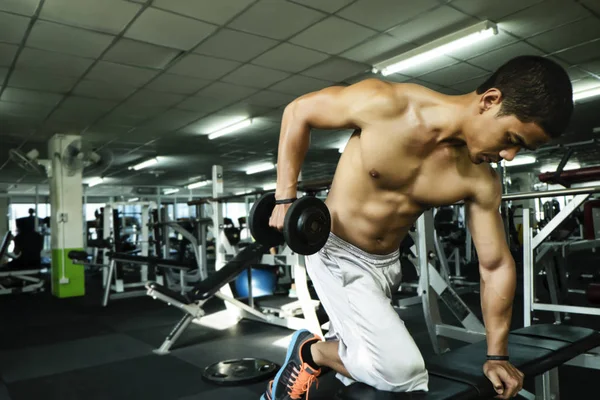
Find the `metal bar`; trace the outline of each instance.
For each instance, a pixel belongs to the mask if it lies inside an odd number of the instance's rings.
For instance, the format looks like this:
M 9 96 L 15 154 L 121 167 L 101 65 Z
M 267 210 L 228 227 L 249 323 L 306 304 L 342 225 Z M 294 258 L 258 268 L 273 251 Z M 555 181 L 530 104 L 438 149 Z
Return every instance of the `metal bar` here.
M 436 325 L 436 332 L 439 337 L 440 336 L 465 342 L 470 343 L 475 343 L 484 340 L 486 336 L 485 332 L 471 330 L 450 325 L 442 324 L 444 325 Z
M 533 257 L 531 245 L 531 237 L 532 235 L 530 223 L 530 212 L 529 208 L 524 208 L 522 217 L 523 221 L 523 275 L 524 277 L 523 282 L 524 304 L 524 326 L 526 327 L 531 325 L 531 317 L 533 293 Z
M 522 193 L 518 193 L 503 195 L 502 198 L 503 201 L 516 200 L 532 199 L 536 198 L 553 197 L 571 195 L 586 194 L 590 194 L 600 192 L 600 185 L 595 187 L 585 187 L 565 189 L 561 189 L 542 191 L 526 192 Z
M 112 259 L 109 265 L 108 272 L 106 279 L 106 282 L 105 289 L 103 297 L 102 306 L 106 308 L 108 301 L 111 289 L 111 281 L 114 274 L 115 265 L 115 261 L 113 260 Z
M 546 273 L 546 277 L 548 285 L 548 291 L 549 291 L 552 304 L 560 304 L 559 296 L 558 291 L 558 282 L 556 274 L 555 266 L 553 264 L 552 260 L 546 260 L 544 263 L 544 269 Z M 561 322 L 561 317 L 560 312 L 554 311 L 555 323 L 560 324 Z
M 542 376 L 537 376 L 535 380 L 536 394 L 536 399 L 545 400 L 560 400 L 559 385 L 559 380 L 558 367 L 546 372 Z
M 600 370 L 600 357 L 595 354 L 586 353 L 578 356 L 569 361 L 565 363 L 567 365 L 576 366 L 584 368 Z
M 194 318 L 191 314 L 185 314 L 179 322 L 178 322 L 165 339 L 159 348 L 153 351 L 156 355 L 166 355 L 170 353 L 170 349 L 172 346 L 187 328 Z
M 428 232 L 433 232 L 433 218 L 432 211 L 428 210 L 421 215 L 417 221 L 417 238 L 416 242 L 418 250 L 418 260 L 420 273 L 419 292 L 422 298 L 423 310 L 428 331 L 433 348 L 436 354 L 441 354 L 449 350 L 449 345 L 445 339 L 437 336 L 436 330 L 436 326 L 443 323 L 439 309 L 437 296 L 434 289 L 430 286 L 429 275 L 429 254 L 434 252 L 434 248 L 431 236 L 433 234 L 427 235 Z
M 535 250 L 556 228 L 578 208 L 590 195 L 590 193 L 585 193 L 583 194 L 578 194 L 555 216 L 551 220 L 532 240 L 532 249 Z
M 543 303 L 532 303 L 532 309 L 534 310 L 556 312 L 554 311 L 569 313 L 600 316 L 600 308 L 585 307 L 560 305 Z

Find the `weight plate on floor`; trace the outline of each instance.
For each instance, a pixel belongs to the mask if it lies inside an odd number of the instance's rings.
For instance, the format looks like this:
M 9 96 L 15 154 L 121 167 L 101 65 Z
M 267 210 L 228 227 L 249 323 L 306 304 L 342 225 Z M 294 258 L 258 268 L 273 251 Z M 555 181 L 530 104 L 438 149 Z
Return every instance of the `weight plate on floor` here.
M 244 358 L 240 359 L 235 359 L 218 362 L 205 368 L 202 375 L 203 379 L 216 384 L 230 386 L 254 383 L 267 380 L 273 377 L 279 368 L 277 364 L 263 359 Z
M 304 255 L 310 255 L 316 253 L 324 246 L 328 239 L 331 226 L 331 217 L 328 209 L 325 203 L 319 199 L 310 196 L 306 196 L 294 202 L 287 212 L 284 223 L 284 229 L 283 233 L 285 241 L 292 251 Z
M 267 247 L 271 247 L 278 246 L 284 243 L 284 238 L 282 233 L 275 229 L 269 226 L 269 220 L 275 205 L 275 197 L 274 193 L 267 193 L 257 200 L 252 207 L 249 217 L 248 225 L 254 239 L 259 243 Z

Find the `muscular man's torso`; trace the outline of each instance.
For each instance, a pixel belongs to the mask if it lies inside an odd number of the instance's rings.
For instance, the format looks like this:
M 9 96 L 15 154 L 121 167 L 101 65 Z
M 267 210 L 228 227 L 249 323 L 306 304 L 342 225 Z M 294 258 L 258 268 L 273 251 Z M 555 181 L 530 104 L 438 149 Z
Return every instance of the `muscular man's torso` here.
M 368 252 L 375 254 L 388 254 L 398 249 L 400 243 L 422 212 L 429 208 L 453 203 L 471 197 L 481 181 L 492 179 L 488 164 L 477 165 L 471 162 L 465 146 L 438 142 L 438 127 L 434 127 L 426 120 L 424 115 L 436 111 L 431 109 L 424 112 L 419 104 L 410 104 L 400 114 L 380 121 L 371 121 L 368 126 L 354 132 L 346 147 L 337 167 L 330 192 L 326 201 L 332 217 L 332 233 Z

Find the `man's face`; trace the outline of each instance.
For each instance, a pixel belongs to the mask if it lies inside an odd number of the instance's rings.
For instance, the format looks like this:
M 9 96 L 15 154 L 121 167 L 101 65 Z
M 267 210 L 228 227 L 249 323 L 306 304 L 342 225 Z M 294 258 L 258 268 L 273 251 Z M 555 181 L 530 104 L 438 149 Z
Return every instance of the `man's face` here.
M 511 161 L 521 149 L 534 150 L 541 145 L 548 142 L 550 138 L 541 127 L 532 122 L 523 123 L 512 115 L 496 117 L 501 107 L 501 102 L 493 93 L 491 99 L 486 99 L 484 94 L 478 114 L 471 116 L 465 125 L 464 132 L 471 162 L 478 164 L 484 162 L 498 162 L 503 159 Z

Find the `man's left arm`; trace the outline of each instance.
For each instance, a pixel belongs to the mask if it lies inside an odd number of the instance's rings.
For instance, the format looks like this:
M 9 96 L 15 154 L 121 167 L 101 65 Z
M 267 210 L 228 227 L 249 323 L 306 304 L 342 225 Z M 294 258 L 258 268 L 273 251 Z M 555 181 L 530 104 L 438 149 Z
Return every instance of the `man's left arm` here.
M 516 275 L 515 262 L 509 250 L 506 240 L 503 223 L 500 215 L 499 208 L 501 200 L 501 186 L 496 174 L 492 175 L 479 189 L 476 195 L 466 202 L 467 221 L 476 249 L 479 261 L 482 312 L 486 331 L 487 345 L 487 354 L 497 356 L 508 356 L 508 336 L 510 329 L 512 314 L 512 309 L 516 286 Z M 504 361 L 494 362 L 488 361 L 484 367 L 484 371 L 495 387 L 499 398 L 507 399 L 515 395 L 522 387 L 522 374 L 508 362 Z

